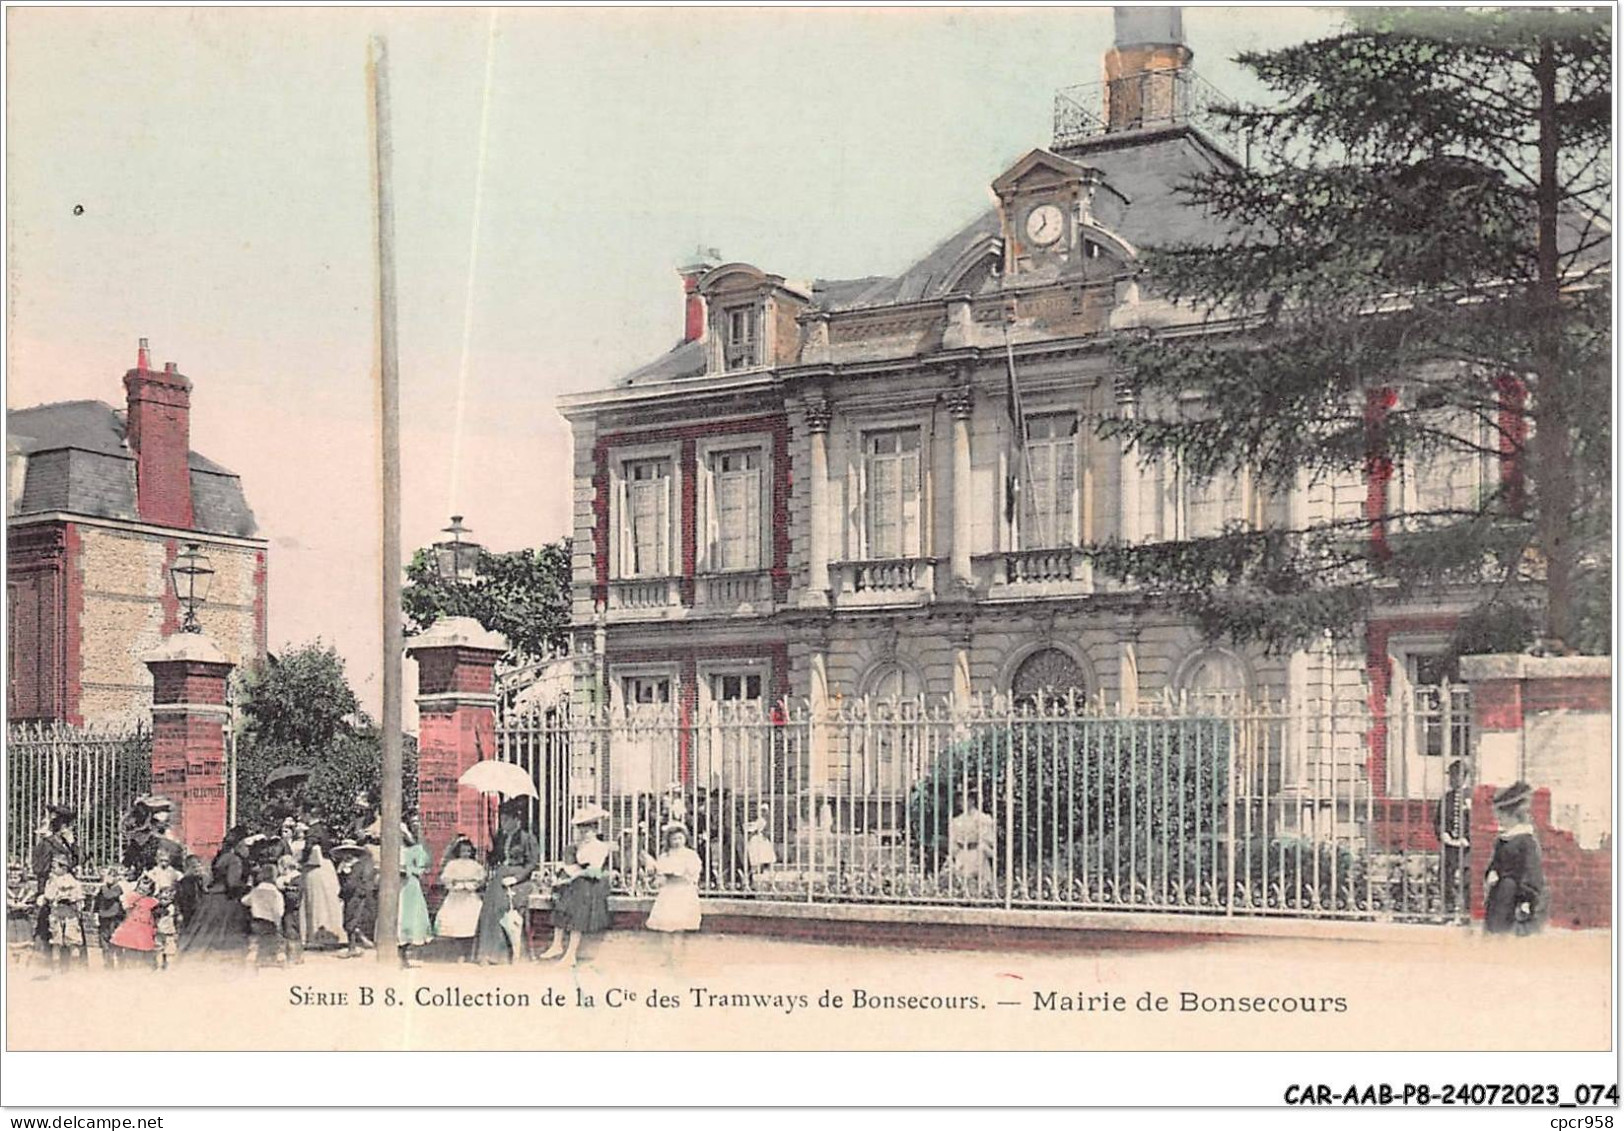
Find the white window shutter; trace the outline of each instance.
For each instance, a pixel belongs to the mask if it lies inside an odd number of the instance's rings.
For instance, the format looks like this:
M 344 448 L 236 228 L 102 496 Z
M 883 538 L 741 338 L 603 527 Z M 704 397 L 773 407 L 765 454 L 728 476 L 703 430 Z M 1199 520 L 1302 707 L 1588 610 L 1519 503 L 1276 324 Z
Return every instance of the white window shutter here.
M 702 523 L 705 532 L 701 548 L 703 559 L 701 566 L 702 570 L 713 571 L 720 568 L 720 516 L 716 473 L 706 464 L 698 469 L 703 487 L 701 494 L 703 513 Z
M 905 453 L 899 461 L 898 474 L 901 499 L 901 518 L 897 552 L 898 557 L 914 557 L 920 554 L 920 514 L 922 489 L 920 456 L 917 450 Z
M 616 510 L 618 518 L 619 559 L 618 568 L 618 575 L 622 577 L 636 576 L 636 557 L 632 518 L 630 511 L 630 501 L 627 481 L 623 477 L 616 480 Z
M 658 479 L 658 519 L 656 524 L 658 533 L 656 558 L 659 573 L 668 576 L 673 572 L 670 561 L 671 502 L 670 491 L 672 481 L 669 475 Z
M 743 497 L 740 568 L 759 570 L 761 563 L 762 520 L 761 522 L 763 479 L 760 468 L 751 468 L 740 475 Z
M 1076 462 L 1076 444 L 1074 439 L 1068 438 L 1055 444 L 1054 458 L 1056 466 L 1055 519 L 1052 534 L 1057 544 L 1075 546 L 1079 544 L 1079 506 Z

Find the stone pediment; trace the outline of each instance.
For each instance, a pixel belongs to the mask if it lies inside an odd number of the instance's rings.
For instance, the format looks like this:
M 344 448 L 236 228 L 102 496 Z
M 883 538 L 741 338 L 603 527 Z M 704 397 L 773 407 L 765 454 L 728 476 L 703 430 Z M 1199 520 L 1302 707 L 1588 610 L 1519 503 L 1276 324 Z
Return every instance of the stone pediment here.
M 1002 200 L 1022 192 L 1082 181 L 1097 181 L 1100 177 L 1098 171 L 1039 148 L 1029 152 L 992 183 L 993 190 Z

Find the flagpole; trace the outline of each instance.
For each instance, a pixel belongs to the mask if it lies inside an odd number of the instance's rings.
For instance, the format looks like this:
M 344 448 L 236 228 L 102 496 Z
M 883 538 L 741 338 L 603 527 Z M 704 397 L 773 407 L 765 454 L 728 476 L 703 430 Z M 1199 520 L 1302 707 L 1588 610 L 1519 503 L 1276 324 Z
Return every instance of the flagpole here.
M 1016 300 L 1012 298 L 1007 302 L 1003 324 L 1003 334 L 1009 390 L 1010 410 L 1020 454 L 1021 476 L 1016 496 L 1016 519 L 1018 524 L 1023 496 L 1032 483 L 1027 427 L 1024 408 L 1020 399 L 1010 332 L 1010 327 L 1016 316 Z
M 390 116 L 387 46 L 381 35 L 370 40 L 368 75 L 370 88 L 376 181 L 381 464 L 382 480 L 382 675 L 383 701 L 381 722 L 382 758 L 380 789 L 380 873 L 378 877 L 378 920 L 375 932 L 378 960 L 390 964 L 397 962 L 398 915 L 400 876 L 403 767 L 401 730 L 403 630 L 402 623 L 399 425 L 399 387 Z

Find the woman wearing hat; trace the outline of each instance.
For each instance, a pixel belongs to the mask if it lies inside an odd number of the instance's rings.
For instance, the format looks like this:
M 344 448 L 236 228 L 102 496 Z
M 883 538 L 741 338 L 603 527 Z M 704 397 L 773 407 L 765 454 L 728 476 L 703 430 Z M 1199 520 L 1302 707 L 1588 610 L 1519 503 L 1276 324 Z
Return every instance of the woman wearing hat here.
M 413 813 L 402 825 L 403 842 L 400 859 L 401 882 L 398 909 L 399 926 L 397 934 L 403 965 L 410 966 L 420 965 L 412 953 L 414 949 L 426 945 L 433 936 L 432 923 L 420 881 L 431 865 L 431 856 L 423 841 L 421 820 Z
M 1485 879 L 1485 929 L 1486 933 L 1528 935 L 1538 930 L 1544 909 L 1545 886 L 1540 848 L 1530 821 L 1532 789 L 1526 782 L 1519 782 L 1497 793 L 1493 801 L 1500 829 Z
M 30 870 L 35 882 L 34 891 L 43 892 L 51 876 L 53 861 L 59 858 L 67 859 L 69 873 L 76 874 L 82 859 L 81 850 L 77 843 L 74 825 L 77 815 L 76 810 L 69 806 L 53 804 L 48 807 L 30 856 Z M 36 917 L 34 937 L 39 946 L 49 947 L 51 938 L 49 906 L 41 904 Z
M 185 847 L 171 835 L 174 802 L 162 795 L 147 795 L 136 800 L 123 820 L 124 842 L 121 858 L 123 864 L 141 873 L 154 867 L 160 854 L 166 854 L 177 867 L 183 865 L 188 854 Z
M 500 808 L 499 825 L 488 861 L 488 876 L 477 923 L 473 955 L 476 962 L 488 964 L 514 961 L 523 947 L 523 932 L 516 940 L 503 925 L 510 911 L 517 911 L 521 921 L 528 912 L 529 895 L 533 889 L 531 879 L 540 861 L 539 843 L 525 826 L 527 803 L 524 798 L 511 798 Z
M 610 921 L 608 906 L 609 882 L 608 860 L 612 847 L 598 837 L 598 825 L 609 814 L 598 805 L 589 803 L 574 815 L 572 825 L 576 831 L 575 862 L 566 866 L 562 883 L 555 887 L 552 920 L 554 931 L 551 945 L 539 958 L 546 959 L 562 956 L 564 965 L 575 965 L 583 934 L 599 934 L 608 928 Z
M 209 883 L 194 915 L 185 927 L 178 944 L 178 953 L 188 956 L 211 952 L 231 952 L 246 949 L 249 913 L 241 901 L 253 886 L 248 865 L 253 846 L 249 839 L 247 827 L 238 825 L 228 831 L 211 865 Z

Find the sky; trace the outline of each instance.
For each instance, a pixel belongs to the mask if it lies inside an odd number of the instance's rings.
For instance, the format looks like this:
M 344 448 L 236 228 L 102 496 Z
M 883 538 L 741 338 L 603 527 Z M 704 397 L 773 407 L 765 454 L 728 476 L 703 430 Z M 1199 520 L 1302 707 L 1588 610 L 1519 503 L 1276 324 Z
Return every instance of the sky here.
M 454 512 L 494 551 L 537 545 L 569 533 L 570 439 L 554 398 L 596 388 L 672 347 L 682 332 L 679 266 L 703 246 L 795 280 L 898 273 L 991 204 L 989 183 L 1023 153 L 1049 142 L 1054 91 L 1098 79 L 1112 33 L 1109 7 L 982 8 L 350 9 L 29 8 L 7 11 L 8 407 L 90 397 L 120 406 L 139 336 L 193 380 L 192 447 L 240 473 L 270 551 L 269 639 L 273 651 L 319 638 L 338 647 L 365 706 L 378 707 L 381 634 L 373 193 L 365 62 L 370 35 L 387 37 L 393 116 L 402 404 L 403 534 L 406 552 L 433 541 Z M 1331 35 L 1342 21 L 1338 9 L 1185 7 L 1185 31 L 1199 74 L 1232 97 L 1262 97 L 1234 54 Z

